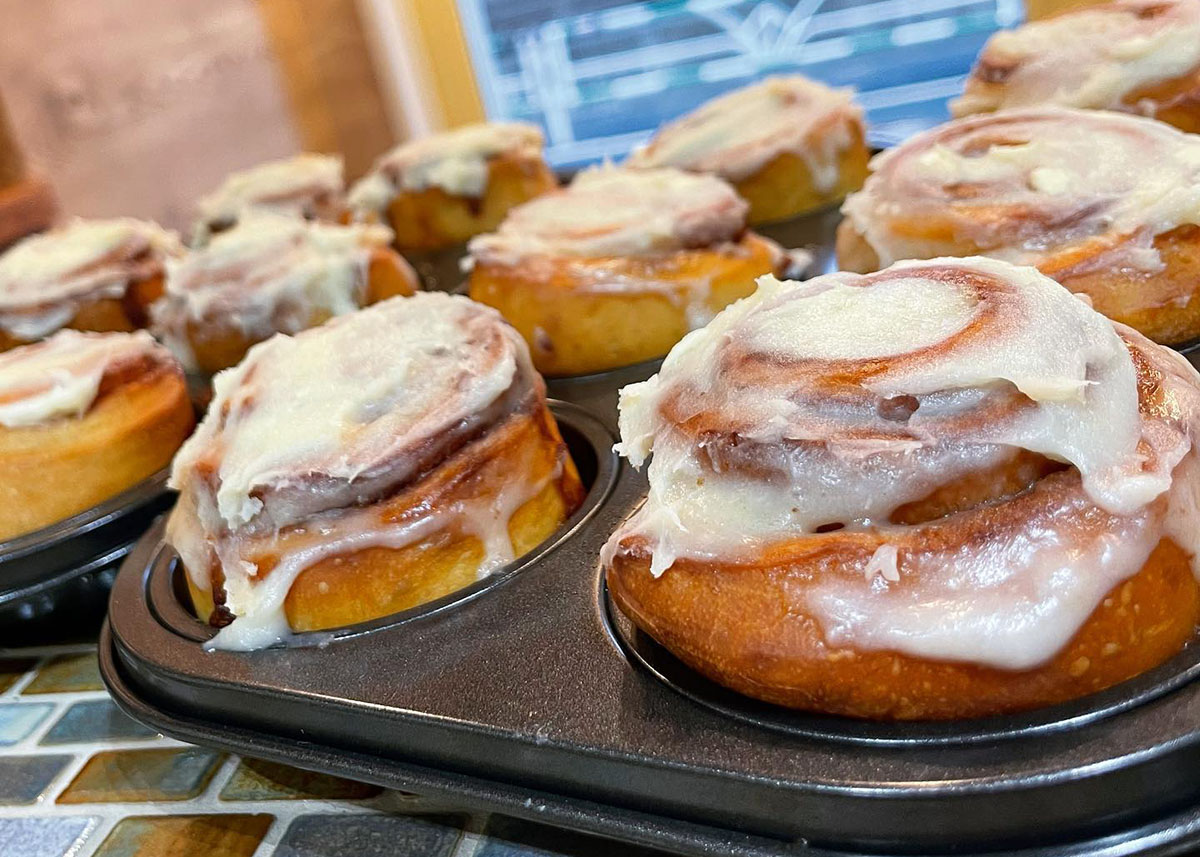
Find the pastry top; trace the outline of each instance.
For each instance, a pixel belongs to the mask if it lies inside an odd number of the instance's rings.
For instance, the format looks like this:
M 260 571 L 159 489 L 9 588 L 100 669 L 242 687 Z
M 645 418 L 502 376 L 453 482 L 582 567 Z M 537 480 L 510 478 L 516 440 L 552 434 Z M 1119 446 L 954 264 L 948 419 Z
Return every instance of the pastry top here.
M 495 122 L 471 124 L 402 144 L 379 158 L 370 173 L 356 184 L 349 195 L 350 209 L 360 212 L 381 212 L 399 191 L 418 191 L 433 187 L 440 188 L 450 194 L 465 197 L 481 197 L 486 189 L 489 160 L 501 155 L 510 155 L 522 159 L 542 159 L 543 135 L 536 126 L 524 123 Z
M 148 222 L 125 218 L 106 220 L 73 220 L 51 231 L 24 239 L 0 256 L 0 328 L 23 340 L 39 339 L 69 323 L 81 303 L 107 298 L 121 298 L 130 283 L 161 274 L 167 259 L 180 255 L 184 251 L 176 235 Z
M 254 337 L 277 332 L 293 333 L 311 326 L 313 314 L 341 315 L 358 309 L 364 301 L 372 253 L 390 245 L 392 232 L 379 225 L 336 225 L 259 211 L 245 213 L 232 228 L 217 234 L 208 245 L 169 262 L 165 296 L 152 307 L 153 328 L 187 364 L 192 361 L 187 332 L 191 323 L 206 323 L 232 327 Z
M 264 163 L 243 171 L 231 173 L 216 190 L 201 199 L 198 205 L 197 234 L 205 238 L 213 225 L 233 224 L 245 210 L 260 209 L 303 217 L 330 217 L 344 192 L 343 161 L 340 156 L 303 153 L 293 157 Z
M 851 129 L 862 126 L 862 110 L 853 103 L 850 89 L 834 89 L 801 76 L 774 77 L 713 99 L 691 113 L 662 127 L 647 145 L 634 151 L 625 165 L 635 167 L 675 167 L 691 171 L 712 173 L 735 182 L 753 175 L 781 153 L 794 153 L 805 159 L 818 189 L 827 190 L 837 182 L 837 156 L 853 142 Z
M 87 333 L 70 330 L 61 330 L 43 341 L 15 348 L 0 354 L 0 426 L 12 428 L 40 425 L 85 414 L 97 399 L 104 377 L 118 374 L 124 369 L 150 361 L 163 365 L 176 365 L 170 353 L 143 331 L 131 333 Z
M 727 183 L 713 176 L 693 174 L 671 168 L 634 170 L 605 166 L 582 171 L 569 186 L 543 195 L 511 210 L 496 232 L 472 238 L 468 246 L 471 258 L 510 265 L 530 256 L 561 256 L 581 258 L 650 255 L 712 245 L 737 239 L 743 233 L 748 206 Z
M 393 491 L 418 475 L 446 449 L 499 418 L 514 398 L 531 389 L 534 377 L 525 343 L 494 311 L 465 298 L 438 293 L 422 293 L 409 298 L 393 298 L 293 336 L 279 335 L 252 348 L 241 364 L 214 377 L 214 399 L 199 429 L 181 450 L 174 463 L 172 485 L 194 497 L 201 522 L 209 532 L 276 529 L 325 511 L 363 503 Z
M 1137 572 L 1162 536 L 1171 535 L 1186 551 L 1200 548 L 1195 529 L 1200 470 L 1191 454 L 1200 407 L 1200 377 L 1180 356 L 1114 324 L 1036 270 L 982 258 L 904 262 L 867 276 L 839 272 L 797 284 L 764 277 L 756 294 L 726 309 L 708 327 L 685 336 L 651 380 L 624 388 L 620 397 L 620 452 L 640 467 L 651 453 L 648 500 L 609 542 L 608 555 L 631 537 L 650 553 L 652 574 L 665 574 L 678 559 L 720 563 L 759 562 L 803 538 L 815 549 L 859 534 L 886 540 L 860 569 L 819 581 L 810 603 L 829 635 L 852 626 L 863 634 L 902 629 L 879 645 L 923 656 L 1025 669 L 1052 656 L 1113 585 Z M 1009 461 L 1021 449 L 1075 468 L 1041 518 L 956 537 L 953 517 L 919 525 L 891 523 L 894 511 L 955 480 Z M 957 537 L 968 541 L 957 553 L 936 547 Z M 914 547 L 901 560 L 889 538 Z M 879 621 L 862 623 L 847 617 L 870 613 Z M 951 605 L 961 601 L 960 624 Z
M 1200 0 L 1122 0 L 1078 10 L 997 33 L 988 41 L 965 87 L 964 95 L 950 104 L 955 116 L 1040 105 L 1137 110 L 1139 105 L 1126 103 L 1128 96 L 1149 85 L 1180 77 L 1200 67 Z
M 1156 271 L 1162 264 L 1152 243 L 1155 236 L 1184 224 L 1200 223 L 1200 138 L 1154 120 L 1110 112 L 1047 108 L 968 117 L 931 129 L 876 157 L 864 189 L 846 199 L 842 211 L 885 264 L 901 259 L 960 254 L 963 247 L 1020 264 L 1037 264 L 1068 246 L 1090 249 L 1089 262 Z

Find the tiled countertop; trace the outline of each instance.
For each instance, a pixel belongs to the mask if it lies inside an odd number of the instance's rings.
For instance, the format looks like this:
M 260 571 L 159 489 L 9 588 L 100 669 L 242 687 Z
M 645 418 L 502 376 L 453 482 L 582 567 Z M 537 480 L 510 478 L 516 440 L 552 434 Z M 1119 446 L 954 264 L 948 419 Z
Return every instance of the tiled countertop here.
M 539 855 L 652 857 L 654 852 L 497 816 L 470 814 L 413 795 L 190 746 L 161 736 L 127 718 L 109 700 L 99 679 L 94 645 L 0 650 L 0 856 L 9 857 L 516 857 Z

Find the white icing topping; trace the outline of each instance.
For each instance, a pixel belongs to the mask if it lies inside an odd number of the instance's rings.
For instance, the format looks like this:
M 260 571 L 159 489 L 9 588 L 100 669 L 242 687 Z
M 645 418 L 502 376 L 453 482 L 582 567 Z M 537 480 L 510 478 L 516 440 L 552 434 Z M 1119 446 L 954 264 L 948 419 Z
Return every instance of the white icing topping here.
M 793 153 L 803 158 L 819 190 L 827 191 L 837 182 L 839 154 L 853 143 L 853 129 L 862 125 L 862 111 L 852 103 L 852 92 L 845 88 L 836 90 L 801 76 L 771 78 L 711 100 L 692 113 L 661 128 L 647 146 L 634 151 L 626 163 L 632 167 L 675 167 L 692 171 L 714 173 L 734 182 L 750 177 L 782 153 Z
M 531 256 L 560 256 L 590 258 L 668 253 L 684 248 L 708 246 L 735 239 L 744 229 L 747 206 L 726 183 L 712 176 L 688 174 L 675 169 L 631 170 L 600 166 L 580 173 L 568 187 L 541 196 L 511 210 L 496 232 L 472 239 L 468 245 L 472 260 L 511 265 Z
M 1179 545 L 1194 552 L 1200 469 L 1180 465 L 1192 447 L 1192 422 L 1200 404 L 1200 378 L 1179 357 L 1108 321 L 1037 271 L 983 258 L 903 262 L 875 275 L 832 274 L 800 284 L 763 277 L 757 293 L 725 310 L 706 328 L 689 334 L 667 357 L 659 374 L 620 393 L 620 451 L 637 467 L 651 454 L 648 501 L 611 539 L 604 552 L 608 562 L 630 536 L 646 542 L 656 576 L 680 558 L 733 562 L 760 559 L 764 550 L 803 537 L 814 539 L 832 523 L 881 541 L 851 562 L 853 573 L 820 576 L 804 596 L 832 645 L 892 649 L 922 657 L 969 661 L 1016 670 L 1052 658 L 1111 588 L 1137 571 L 1163 534 L 1186 533 Z M 906 526 L 889 523 L 893 511 L 958 478 L 1002 464 L 1022 448 L 1074 466 L 1079 476 L 1067 510 L 1052 508 L 1025 529 L 982 531 L 969 546 L 927 536 L 943 522 Z M 1164 408 L 1141 412 L 1132 346 L 1163 376 Z
M 1091 108 L 1138 110 L 1142 105 L 1123 103 L 1126 96 L 1148 85 L 1180 77 L 1200 66 L 1200 0 L 1138 0 L 1102 4 L 995 34 L 986 45 L 963 96 L 952 103 L 954 115 L 1045 105 Z
M 198 585 L 209 586 L 208 571 L 215 561 L 224 575 L 227 605 L 237 618 L 217 639 L 216 645 L 252 649 L 273 642 L 286 628 L 282 605 L 293 580 L 303 569 L 327 556 L 372 546 L 403 547 L 453 523 L 481 536 L 487 554 L 481 574 L 491 571 L 512 557 L 506 528 L 510 513 L 545 486 L 515 475 L 501 497 L 485 512 L 455 507 L 414 520 L 384 523 L 370 506 L 437 463 L 443 453 L 504 413 L 513 396 L 529 395 L 534 375 L 524 341 L 492 310 L 461 297 L 424 292 L 410 298 L 391 299 L 289 338 L 281 334 L 251 349 L 243 364 L 215 376 L 215 398 L 204 421 L 175 459 L 171 481 L 182 497 L 167 533 Z M 256 540 L 271 539 L 287 527 L 289 542 L 278 563 L 263 579 L 250 559 Z
M 229 175 L 220 187 L 200 200 L 198 206 L 199 222 L 196 227 L 196 234 L 201 241 L 206 240 L 209 228 L 212 224 L 232 224 L 246 209 L 259 209 L 296 216 L 317 217 L 332 215 L 331 207 L 340 199 L 344 189 L 343 162 L 340 156 L 304 153 L 291 158 L 273 161 Z
M 543 146 L 542 134 L 536 126 L 522 123 L 479 123 L 465 126 L 400 145 L 380 158 L 370 173 L 354 186 L 348 198 L 351 208 L 360 212 L 381 212 L 400 190 L 417 191 L 438 186 L 454 196 L 480 197 L 486 188 L 489 160 L 504 153 L 525 159 L 540 159 Z
M 1037 264 L 1068 247 L 1093 246 L 1091 261 L 1155 271 L 1162 263 L 1152 245 L 1154 237 L 1184 224 L 1200 222 L 1200 139 L 1153 120 L 1099 111 L 1044 109 L 1018 111 L 960 119 L 915 136 L 901 146 L 876 156 L 864 189 L 848 198 L 842 210 L 885 265 L 902 258 L 925 258 L 973 250 L 1019 264 Z
M 170 356 L 146 332 L 124 333 L 85 333 L 63 329 L 44 341 L 15 348 L 0 354 L 0 425 L 12 428 L 40 425 L 64 418 L 82 416 L 95 402 L 102 379 L 114 367 L 147 356 L 170 362 Z
M 74 220 L 49 232 L 25 239 L 0 256 L 0 328 L 21 340 L 39 339 L 68 323 L 83 302 L 122 296 L 130 282 L 160 273 L 165 259 L 183 252 L 176 235 L 148 222 L 123 218 L 109 220 Z
M 312 325 L 314 315 L 338 316 L 361 308 L 365 298 L 369 262 L 373 251 L 389 245 L 393 234 L 386 227 L 361 225 L 345 226 L 307 221 L 267 212 L 246 212 L 234 227 L 216 235 L 208 246 L 195 250 L 182 259 L 169 261 L 165 297 L 152 308 L 155 333 L 165 340 L 189 368 L 196 364 L 189 342 L 188 325 L 193 322 L 231 326 L 251 338 L 264 338 L 275 332 L 295 333 Z

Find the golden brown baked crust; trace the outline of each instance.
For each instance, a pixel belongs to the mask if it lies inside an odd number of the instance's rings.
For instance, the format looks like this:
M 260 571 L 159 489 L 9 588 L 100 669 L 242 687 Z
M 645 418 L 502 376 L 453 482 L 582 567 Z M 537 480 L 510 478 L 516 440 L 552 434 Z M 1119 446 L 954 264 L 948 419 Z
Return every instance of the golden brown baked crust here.
M 387 206 L 386 221 L 395 233 L 395 245 L 402 253 L 412 251 L 427 252 L 462 244 L 472 237 L 495 229 L 510 209 L 555 188 L 558 180 L 541 157 L 530 157 L 515 153 L 505 153 L 489 159 L 486 187 L 481 197 L 468 197 L 452 194 L 435 185 L 421 190 L 400 190 Z
M 1129 325 L 1157 342 L 1178 345 L 1200 338 L 1200 305 L 1195 284 L 1200 283 L 1200 233 L 1191 202 L 1158 204 L 1171 192 L 1187 193 L 1194 158 L 1200 155 L 1195 139 L 1156 122 L 1107 112 L 1048 109 L 989 114 L 960 119 L 928 132 L 879 157 L 864 190 L 848 199 L 836 237 L 837 260 L 841 269 L 867 274 L 896 258 L 987 255 L 1034 266 L 1075 293 L 1086 294 L 1100 313 Z M 1037 146 L 1078 144 L 1077 135 L 1095 138 L 1104 147 L 1121 145 L 1146 161 L 1143 170 L 1117 174 L 1113 165 L 1089 163 L 1095 152 L 1081 152 L 1078 170 Z M 959 174 L 986 162 L 990 171 L 972 181 Z M 1027 162 L 1019 162 L 1023 148 L 1031 152 Z
M 198 371 L 209 375 L 238 364 L 250 347 L 268 337 L 252 335 L 230 319 L 223 323 L 209 319 L 199 320 L 189 319 L 186 325 L 186 336 Z M 363 305 L 367 306 L 395 296 L 409 296 L 415 293 L 418 285 L 411 268 L 393 250 L 383 248 L 372 250 L 367 275 L 367 289 Z M 314 309 L 308 316 L 305 327 L 311 327 L 326 322 L 330 316 L 327 312 Z
M 168 523 L 167 537 L 185 563 L 199 615 L 222 628 L 216 645 L 242 649 L 263 647 L 293 631 L 335 627 L 391 614 L 452 592 L 498 569 L 548 538 L 582 503 L 584 488 L 546 403 L 544 383 L 532 368 L 524 342 L 495 312 L 457 295 L 423 293 L 385 301 L 291 336 L 275 336 L 218 379 L 217 395 L 206 419 L 175 460 L 172 479 L 181 495 Z
M 620 553 L 606 571 L 609 590 L 620 609 L 688 665 L 717 682 L 754 697 L 796 708 L 870 719 L 956 719 L 1015 712 L 1076 698 L 1127 680 L 1167 660 L 1193 638 L 1200 619 L 1200 591 L 1187 554 L 1165 538 L 1136 575 L 1112 589 L 1067 646 L 1048 663 L 1033 670 L 1014 672 L 971 664 L 940 662 L 899 653 L 829 646 L 817 621 L 807 612 L 799 592 L 818 575 L 838 574 L 847 557 L 876 547 L 864 534 L 831 533 L 782 547 L 753 564 L 699 563 L 680 559 L 657 580 L 649 573 L 649 557 L 633 551 Z M 1049 502 L 1062 482 L 1079 479 L 1076 473 L 1059 473 L 1036 482 L 1031 489 L 994 504 L 984 504 L 947 522 L 946 538 L 962 538 L 964 531 L 1008 524 L 1030 513 L 1029 505 Z
M 1126 680 L 1166 661 L 1192 639 L 1200 621 L 1200 586 L 1191 541 L 1197 489 L 1194 444 L 1191 442 L 1200 397 L 1200 377 L 1174 354 L 1125 329 L 1102 329 L 1107 323 L 1033 271 L 983 259 L 904 263 L 865 279 L 839 273 L 794 286 L 765 287 L 668 357 L 655 379 L 624 390 L 621 405 L 622 452 L 637 466 L 653 451 L 646 504 L 614 533 L 602 555 L 607 585 L 617 606 L 640 628 L 704 676 L 755 698 L 804 710 L 873 719 L 956 719 L 1016 712 L 1075 698 Z M 1078 376 L 1113 393 L 1075 400 L 1072 427 L 1056 425 L 1056 435 L 1085 429 L 1099 444 L 1126 432 L 1121 473 L 1165 473 L 1166 487 L 1115 511 L 1095 497 L 1095 471 L 1083 460 L 1023 435 L 1014 442 L 1000 427 L 1036 425 L 1032 413 L 1050 401 L 999 382 L 984 365 L 1046 365 L 1036 337 L 1046 319 L 1029 319 L 1029 309 L 1073 320 L 1058 329 L 1063 342 L 1084 329 L 1092 352 L 1065 344 L 1059 353 L 1083 361 Z M 972 313 L 945 327 L 956 332 L 915 338 L 913 348 L 855 341 L 849 332 L 817 346 L 802 331 L 822 322 L 840 330 L 848 316 L 862 319 L 862 312 L 889 304 L 870 290 L 905 283 L 914 302 L 921 293 L 965 294 L 970 289 L 983 299 Z M 955 302 L 934 298 L 914 312 L 953 318 Z M 1046 613 L 1094 585 L 1068 619 L 1065 613 Z M 1049 574 L 1067 574 L 1072 584 L 1049 595 Z M 1110 564 L 1119 546 L 1138 540 L 1139 549 Z M 1020 658 L 996 656 L 1015 638 Z M 1030 616 L 1054 616 L 1052 635 Z M 836 308 L 858 303 L 858 317 Z M 1157 446 L 1167 433 L 1180 445 Z M 1062 406 L 1061 393 L 1042 415 Z
M 476 262 L 469 280 L 470 298 L 498 309 L 528 342 L 537 369 L 547 375 L 585 374 L 619 367 L 662 356 L 689 331 L 688 307 L 695 282 L 708 282 L 709 289 L 702 302 L 706 312 L 713 313 L 755 290 L 755 278 L 766 273 L 780 273 L 786 263 L 774 244 L 748 231 L 736 243 L 678 251 L 662 255 L 583 259 L 542 256 L 517 260 L 513 264 L 483 260 Z M 640 291 L 608 291 L 593 288 L 597 278 L 658 284 L 657 288 Z
M 150 307 L 163 293 L 164 274 L 160 271 L 147 278 L 131 280 L 122 298 L 100 298 L 81 303 L 73 317 L 64 327 L 75 330 L 97 332 L 127 332 L 144 328 L 148 321 Z M 21 340 L 0 328 L 0 352 L 29 343 L 31 340 Z
M 165 467 L 194 425 L 194 415 L 182 373 L 175 363 L 148 358 L 104 376 L 97 399 L 82 417 L 60 419 L 46 424 L 14 428 L 0 426 L 0 539 L 8 539 L 55 523 L 115 496 Z
M 516 556 L 524 555 L 546 540 L 581 503 L 585 492 L 552 416 L 543 403 L 533 413 L 516 413 L 394 495 L 371 505 L 381 521 L 398 521 L 421 513 L 423 508 L 446 509 L 457 503 L 490 503 L 515 471 L 536 479 L 560 471 L 544 488 L 511 516 L 508 530 Z M 370 548 L 320 561 L 304 570 L 292 585 L 285 606 L 289 626 L 296 631 L 336 628 L 388 615 L 440 598 L 476 581 L 484 552 L 478 537 L 451 528 L 400 549 Z M 213 608 L 224 599 L 218 577 L 214 576 L 215 596 L 189 583 L 200 616 L 221 623 L 224 617 Z M 276 547 L 264 539 L 262 567 L 270 569 Z M 281 544 L 287 545 L 287 533 L 282 533 Z
M 799 154 L 783 153 L 774 158 L 755 174 L 734 183 L 737 193 L 751 205 L 747 223 L 754 225 L 792 218 L 834 203 L 861 187 L 868 173 L 869 150 L 866 145 L 861 125 L 850 126 L 851 144 L 839 152 L 836 183 L 825 191 L 819 188 L 806 161 Z

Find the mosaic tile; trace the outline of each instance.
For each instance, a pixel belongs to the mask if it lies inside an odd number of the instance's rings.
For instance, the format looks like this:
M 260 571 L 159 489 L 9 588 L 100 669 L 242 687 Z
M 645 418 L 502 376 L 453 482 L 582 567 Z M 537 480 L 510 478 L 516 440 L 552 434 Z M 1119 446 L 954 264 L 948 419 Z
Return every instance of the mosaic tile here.
M 193 815 L 166 817 L 132 817 L 121 820 L 95 851 L 93 857 L 251 857 L 273 822 L 273 816 L 264 814 L 248 815 Z
M 611 857 L 618 854 L 622 857 L 668 857 L 663 853 L 598 837 L 590 836 L 508 817 L 495 815 L 490 817 L 484 831 L 485 838 L 472 857 L 540 857 L 544 855 L 570 854 L 574 857 Z
M 161 749 L 104 751 L 91 757 L 76 777 L 58 798 L 59 803 L 162 801 L 184 800 L 200 795 L 224 759 L 224 754 L 190 747 Z
M 220 800 L 228 801 L 287 799 L 360 800 L 375 797 L 383 792 L 382 788 L 333 776 L 305 771 L 285 765 L 261 760 L 243 759 L 229 781 L 220 792 Z
M 55 818 L 0 818 L 0 854 L 24 857 L 60 857 L 75 852 L 96 825 L 96 820 L 92 818 L 59 817 Z
M 60 655 L 51 659 L 39 669 L 37 675 L 23 690 L 23 694 L 39 694 L 103 690 L 103 684 L 99 674 L 97 657 L 94 652 L 80 654 Z
M 465 818 L 461 816 L 405 816 L 381 815 L 312 815 L 299 817 L 290 825 L 272 857 L 449 857 L 458 841 Z
M 12 704 L 0 704 L 0 746 L 10 746 L 24 739 L 39 726 L 53 709 L 54 705 L 47 703 L 25 704 L 16 703 Z
M 37 663 L 35 658 L 0 658 L 0 693 L 7 691 L 26 673 Z
M 109 740 L 123 740 L 155 737 L 157 733 L 124 714 L 108 699 L 81 701 L 71 706 L 41 739 L 40 743 L 46 745 Z
M 0 805 L 21 805 L 35 802 L 56 777 L 74 758 L 68 755 L 40 755 L 38 756 L 16 756 L 0 758 Z

